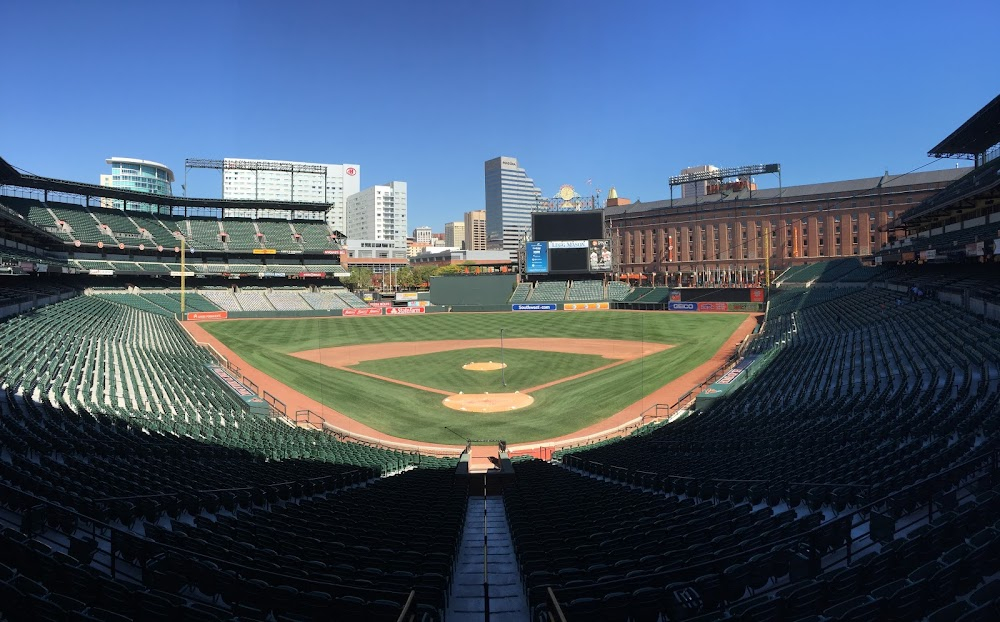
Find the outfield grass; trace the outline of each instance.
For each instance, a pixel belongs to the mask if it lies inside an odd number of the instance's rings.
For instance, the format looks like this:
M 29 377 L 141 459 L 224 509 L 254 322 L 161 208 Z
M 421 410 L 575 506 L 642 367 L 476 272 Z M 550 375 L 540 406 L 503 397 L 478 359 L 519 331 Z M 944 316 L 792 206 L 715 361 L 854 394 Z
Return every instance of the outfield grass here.
M 697 314 L 641 312 L 554 312 L 546 313 L 431 314 L 419 316 L 220 321 L 203 323 L 204 328 L 254 367 L 309 396 L 369 426 L 395 436 L 419 441 L 450 444 L 457 440 L 444 425 L 471 438 L 503 438 L 512 443 L 540 440 L 571 433 L 606 418 L 709 359 L 747 316 L 743 314 Z M 443 407 L 441 395 L 337 370 L 287 355 L 292 352 L 328 347 L 370 343 L 457 339 L 481 339 L 498 334 L 502 327 L 506 338 L 559 337 L 617 339 L 666 343 L 676 347 L 534 393 L 535 404 L 521 411 L 485 414 L 462 413 Z M 516 373 L 511 360 L 508 372 Z
M 523 391 L 528 388 L 595 369 L 614 362 L 601 356 L 505 348 L 503 358 L 507 368 L 503 371 L 474 371 L 462 369 L 462 365 L 472 362 L 500 362 L 501 356 L 499 348 L 471 348 L 452 351 L 369 361 L 350 366 L 350 368 L 424 386 L 454 392 L 474 393 Z M 506 380 L 506 388 L 501 384 Z

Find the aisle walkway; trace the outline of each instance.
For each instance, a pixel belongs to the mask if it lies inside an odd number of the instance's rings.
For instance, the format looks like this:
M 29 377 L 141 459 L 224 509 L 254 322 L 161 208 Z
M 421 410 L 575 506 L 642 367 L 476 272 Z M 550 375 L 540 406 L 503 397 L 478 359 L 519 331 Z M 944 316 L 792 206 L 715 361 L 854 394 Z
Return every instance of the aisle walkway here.
M 529 617 L 528 605 L 518 569 L 508 524 L 501 496 L 489 496 L 485 500 L 481 497 L 469 499 L 466 519 L 460 548 L 456 561 L 448 609 L 445 618 L 445 622 L 483 622 L 485 618 L 484 577 L 484 537 L 485 533 L 487 563 L 486 578 L 488 582 L 490 622 L 522 622 Z

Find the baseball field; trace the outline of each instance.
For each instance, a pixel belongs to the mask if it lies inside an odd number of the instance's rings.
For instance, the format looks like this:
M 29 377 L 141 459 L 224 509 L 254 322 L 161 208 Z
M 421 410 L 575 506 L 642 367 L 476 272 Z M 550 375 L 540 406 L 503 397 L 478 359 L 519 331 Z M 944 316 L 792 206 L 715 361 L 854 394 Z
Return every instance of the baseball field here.
M 476 439 L 502 439 L 515 443 L 544 440 L 573 433 L 612 416 L 712 358 L 747 316 L 743 314 L 700 314 L 604 311 L 600 312 L 503 313 L 467 313 L 343 318 L 252 320 L 201 322 L 201 327 L 253 368 L 319 403 L 369 427 L 395 437 L 428 443 L 455 444 L 459 436 Z

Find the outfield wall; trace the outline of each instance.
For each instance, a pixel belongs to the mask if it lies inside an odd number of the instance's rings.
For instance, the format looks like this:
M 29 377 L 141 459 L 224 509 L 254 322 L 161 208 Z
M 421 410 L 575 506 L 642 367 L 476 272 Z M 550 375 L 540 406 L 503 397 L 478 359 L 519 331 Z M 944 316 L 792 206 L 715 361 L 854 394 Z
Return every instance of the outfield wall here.
M 489 274 L 487 275 L 461 276 L 447 275 L 431 277 L 429 281 L 430 287 L 429 301 L 435 305 L 458 307 L 471 306 L 486 307 L 500 305 L 506 305 L 510 298 L 516 285 L 516 276 L 511 274 Z

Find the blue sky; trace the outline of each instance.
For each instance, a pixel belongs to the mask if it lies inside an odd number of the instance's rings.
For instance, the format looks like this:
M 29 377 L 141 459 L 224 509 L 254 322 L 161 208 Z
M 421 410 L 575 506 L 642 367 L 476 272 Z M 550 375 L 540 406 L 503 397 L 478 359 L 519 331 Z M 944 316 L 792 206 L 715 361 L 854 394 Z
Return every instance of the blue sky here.
M 7 74 L 0 99 L 0 154 L 14 165 L 36 174 L 96 183 L 111 155 L 165 162 L 182 179 L 185 157 L 244 157 L 361 164 L 363 187 L 398 179 L 409 183 L 409 228 L 427 224 L 443 232 L 443 223 L 484 205 L 483 161 L 499 155 L 515 156 L 548 196 L 566 182 L 585 194 L 615 185 L 620 195 L 645 201 L 668 197 L 667 178 L 686 166 L 708 163 L 723 166 L 780 161 L 785 186 L 903 172 L 929 162 L 925 152 L 998 93 L 1000 77 L 992 57 L 1000 8 L 997 2 L 803 2 L 713 3 L 714 13 L 702 3 L 526 0 L 439 2 L 392 1 L 280 2 L 205 0 L 198 2 L 5 2 L 0 4 L 1 46 Z M 217 171 L 191 171 L 188 194 L 219 197 L 222 183 Z

